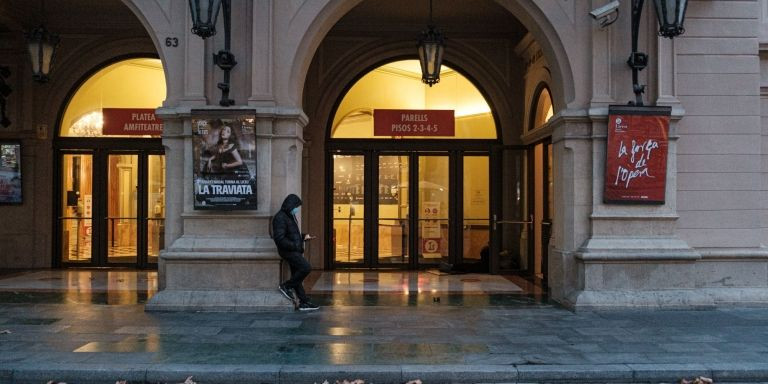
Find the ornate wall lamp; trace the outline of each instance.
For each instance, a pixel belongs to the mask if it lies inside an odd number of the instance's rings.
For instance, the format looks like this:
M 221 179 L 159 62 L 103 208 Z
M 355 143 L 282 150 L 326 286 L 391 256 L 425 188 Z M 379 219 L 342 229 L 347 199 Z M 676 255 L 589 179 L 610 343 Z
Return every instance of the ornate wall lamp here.
M 225 44 L 224 49 L 213 55 L 214 64 L 224 71 L 224 77 L 223 82 L 218 83 L 217 86 L 222 92 L 222 97 L 219 104 L 226 107 L 234 105 L 235 101 L 229 98 L 230 82 L 230 71 L 237 63 L 234 56 L 230 51 L 231 17 L 231 0 L 189 0 L 189 3 L 193 25 L 192 32 L 204 39 L 212 36 L 216 34 L 215 26 L 220 9 L 223 7 L 224 19 L 224 36 Z
M 33 79 L 38 82 L 43 83 L 49 81 L 49 74 L 52 68 L 54 55 L 59 41 L 58 35 L 52 34 L 47 31 L 45 27 L 41 25 L 30 32 L 26 33 L 27 43 L 32 65 Z
M 422 74 L 422 82 L 431 86 L 439 82 L 444 49 L 444 38 L 442 34 L 434 25 L 432 19 L 432 0 L 430 0 L 429 21 L 427 31 L 423 31 L 418 44 L 418 51 Z
M 633 91 L 635 95 L 635 101 L 630 103 L 630 105 L 643 106 L 642 94 L 645 89 L 645 85 L 638 84 L 638 72 L 642 70 L 647 66 L 648 60 L 648 55 L 642 52 L 638 52 L 638 34 L 640 19 L 644 3 L 644 0 L 632 0 L 632 18 L 631 22 L 632 44 L 632 52 L 627 62 L 632 69 Z M 653 0 L 659 24 L 659 35 L 666 37 L 671 39 L 684 33 L 683 23 L 687 6 L 687 0 Z

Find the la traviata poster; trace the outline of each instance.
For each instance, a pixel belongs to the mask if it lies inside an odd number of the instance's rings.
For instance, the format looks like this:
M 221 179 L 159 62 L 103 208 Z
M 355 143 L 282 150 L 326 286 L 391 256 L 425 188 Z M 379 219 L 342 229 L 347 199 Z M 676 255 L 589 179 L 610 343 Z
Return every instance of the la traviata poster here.
M 193 151 L 194 209 L 247 210 L 257 210 L 256 169 L 256 147 L 254 127 L 254 119 L 251 115 L 232 118 L 206 119 L 192 119 L 193 142 Z
M 604 203 L 637 203 L 660 204 L 665 203 L 666 173 L 668 149 L 668 136 L 671 107 L 610 106 L 609 110 L 604 191 Z

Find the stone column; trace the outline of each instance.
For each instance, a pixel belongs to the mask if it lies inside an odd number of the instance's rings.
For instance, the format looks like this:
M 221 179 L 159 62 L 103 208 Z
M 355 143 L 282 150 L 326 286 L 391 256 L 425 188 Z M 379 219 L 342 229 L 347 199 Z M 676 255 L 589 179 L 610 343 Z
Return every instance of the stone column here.
M 193 143 L 191 124 L 192 118 L 206 118 L 206 108 L 193 111 L 188 108 L 160 108 L 157 114 L 167 122 L 164 140 L 167 150 L 167 198 L 168 202 L 166 244 L 170 245 L 161 253 L 159 262 L 160 290 L 145 306 L 147 311 L 187 311 L 191 310 L 224 311 L 292 310 L 292 305 L 276 291 L 280 276 L 280 259 L 273 241 L 269 236 L 269 218 L 279 207 L 286 194 L 299 192 L 301 187 L 301 155 L 303 144 L 301 133 L 307 122 L 306 116 L 299 110 L 282 108 L 257 108 L 247 107 L 226 109 L 227 114 L 253 115 L 256 119 L 257 179 L 258 209 L 253 211 L 202 211 L 193 209 Z M 221 109 L 211 108 L 209 114 L 221 113 Z
M 566 152 L 571 158 L 572 164 L 577 164 L 573 181 L 564 183 L 573 190 L 574 205 L 572 211 L 575 237 L 586 238 L 580 245 L 573 243 L 568 245 L 579 247 L 571 254 L 575 261 L 571 270 L 576 272 L 574 288 L 569 294 L 566 301 L 577 309 L 620 307 L 699 307 L 713 305 L 711 299 L 695 287 L 696 262 L 701 255 L 676 235 L 677 168 L 676 161 L 677 136 L 675 126 L 681 116 L 673 116 L 670 125 L 666 178 L 665 203 L 661 205 L 607 204 L 603 202 L 603 190 L 606 153 L 606 115 L 591 116 L 591 137 L 565 137 L 563 145 L 574 149 Z M 584 185 L 583 180 L 591 180 L 591 185 Z M 580 193 L 591 189 L 591 194 Z M 588 167 L 580 169 L 579 164 Z

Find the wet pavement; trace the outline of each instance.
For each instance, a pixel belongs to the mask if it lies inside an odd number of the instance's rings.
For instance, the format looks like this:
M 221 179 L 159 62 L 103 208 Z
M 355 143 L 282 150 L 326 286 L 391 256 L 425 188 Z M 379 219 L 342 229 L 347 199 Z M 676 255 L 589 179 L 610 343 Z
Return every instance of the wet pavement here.
M 699 376 L 711 377 L 717 382 L 768 382 L 768 308 L 747 308 L 692 311 L 651 311 L 571 312 L 547 301 L 540 288 L 521 279 L 479 275 L 438 276 L 430 273 L 354 273 L 314 272 L 307 282 L 313 300 L 323 308 L 310 314 L 290 311 L 250 313 L 145 312 L 142 304 L 157 291 L 155 271 L 53 270 L 0 275 L 0 383 L 43 383 L 53 380 L 75 383 L 114 383 L 118 380 L 141 383 L 180 383 L 190 376 L 198 383 L 319 383 L 362 378 L 367 383 L 401 383 L 419 378 L 423 383 L 614 382 L 672 382 Z

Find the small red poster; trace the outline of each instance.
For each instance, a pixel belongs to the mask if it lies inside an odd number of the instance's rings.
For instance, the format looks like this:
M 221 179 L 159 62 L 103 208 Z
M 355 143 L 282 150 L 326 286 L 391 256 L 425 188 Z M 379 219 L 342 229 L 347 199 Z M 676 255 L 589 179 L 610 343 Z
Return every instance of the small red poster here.
M 668 133 L 671 107 L 620 106 L 609 106 L 604 193 L 604 203 L 640 203 L 663 204 L 665 200 L 666 172 L 668 149 Z
M 374 136 L 455 136 L 455 122 L 453 110 L 410 110 L 388 109 L 374 109 Z
M 103 116 L 103 127 L 102 131 L 104 135 L 161 135 L 163 132 L 163 122 L 155 116 L 155 109 L 119 108 L 103 108 L 102 112 Z

